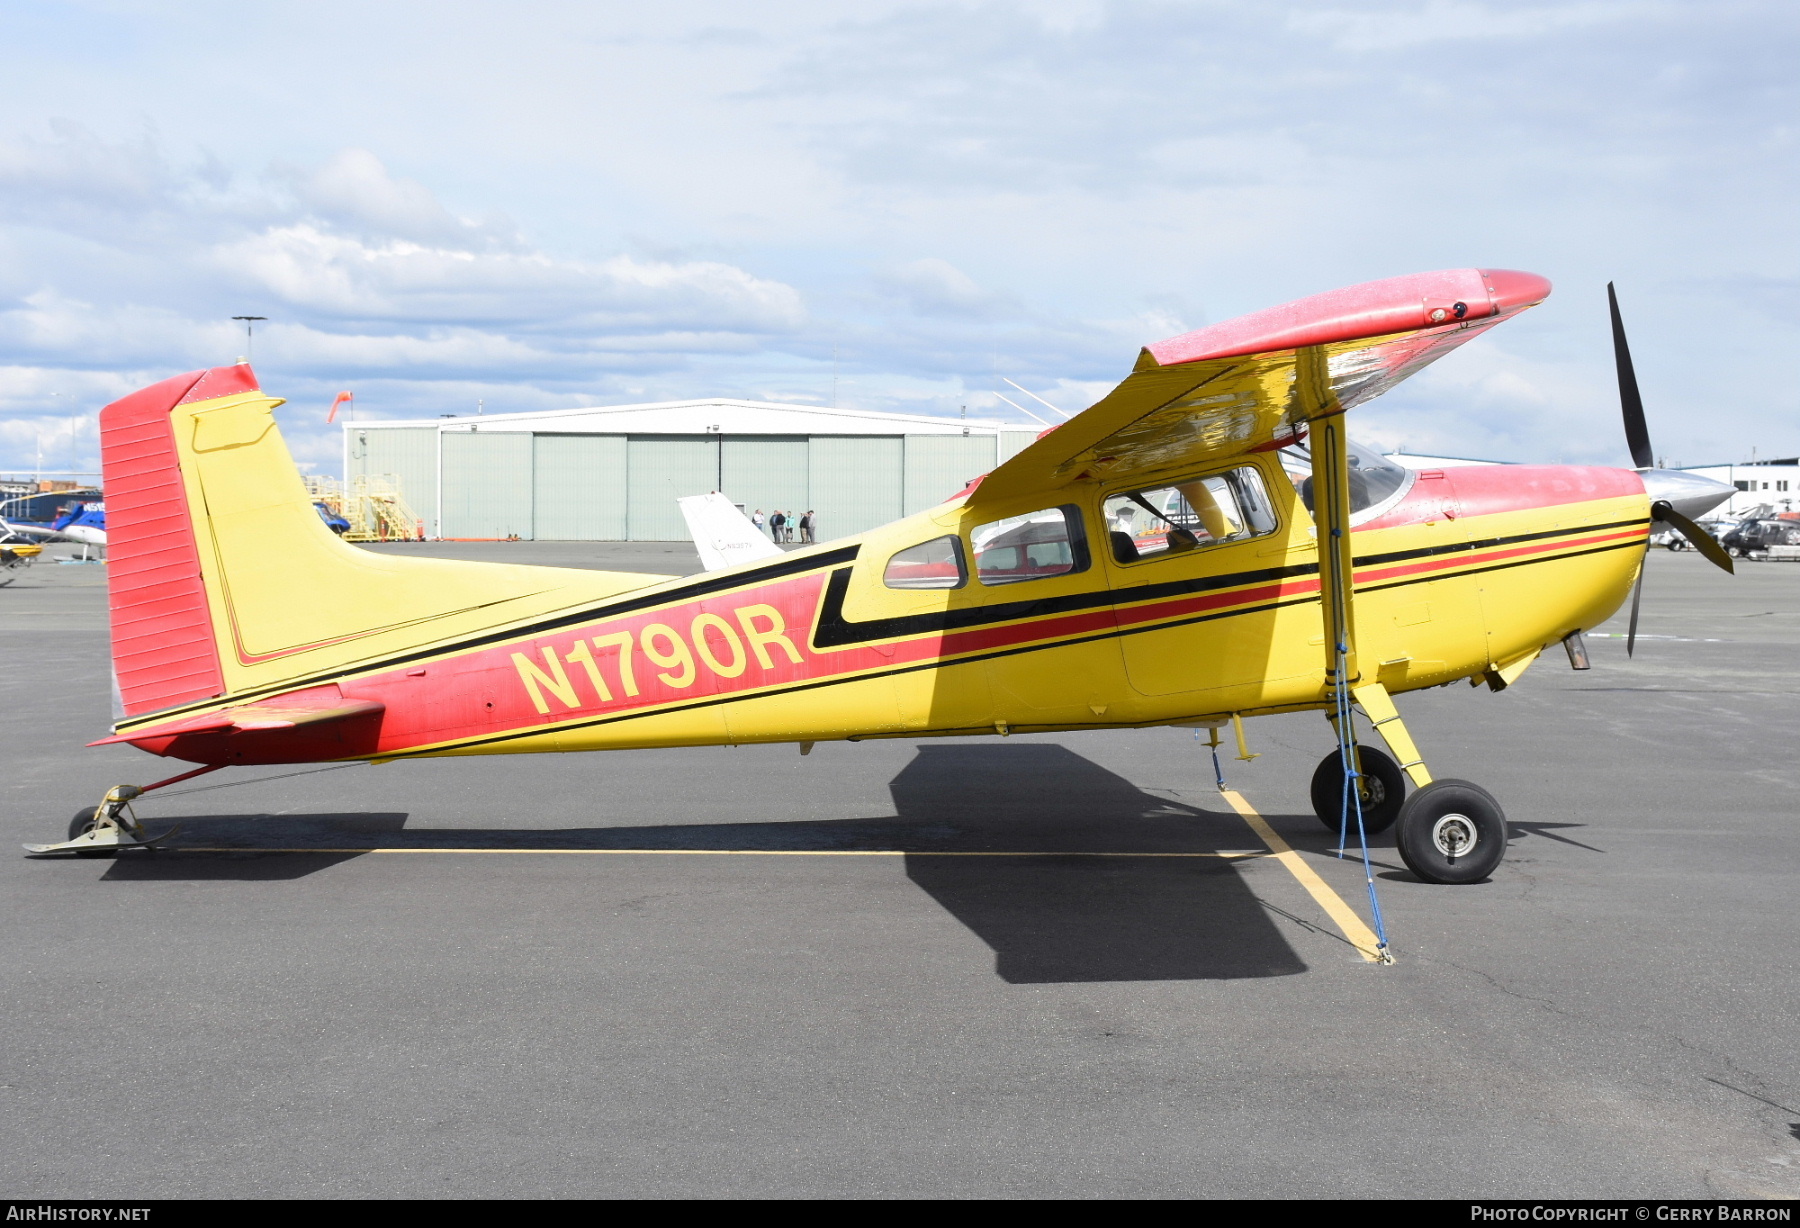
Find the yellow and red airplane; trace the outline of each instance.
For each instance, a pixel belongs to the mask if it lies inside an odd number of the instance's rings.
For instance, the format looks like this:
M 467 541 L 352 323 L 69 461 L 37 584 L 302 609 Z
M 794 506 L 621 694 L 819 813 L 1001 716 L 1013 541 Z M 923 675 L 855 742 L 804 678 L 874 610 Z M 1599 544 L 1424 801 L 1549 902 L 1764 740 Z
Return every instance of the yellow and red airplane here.
M 1454 270 L 1387 279 L 1309 298 L 1150 345 L 1112 393 L 939 506 L 860 535 L 687 578 L 397 557 L 346 545 L 319 520 L 249 366 L 218 367 L 156 383 L 107 407 L 100 416 L 110 547 L 112 650 L 121 712 L 109 742 L 203 765 L 169 781 L 117 788 L 59 844 L 26 846 L 36 853 L 89 852 L 150 844 L 126 804 L 145 790 L 224 766 L 753 743 L 1034 732 L 1168 725 L 1219 726 L 1262 714 L 1326 710 L 1340 734 L 1313 781 L 1320 818 L 1339 830 L 1354 800 L 1367 830 L 1393 824 L 1406 864 L 1432 882 L 1479 881 L 1499 864 L 1507 840 L 1501 807 L 1475 784 L 1433 779 L 1392 703 L 1395 694 L 1465 681 L 1502 688 L 1559 641 L 1581 668 L 1580 634 L 1618 610 L 1640 570 L 1653 518 L 1713 543 L 1689 521 L 1729 490 L 1653 469 L 1632 382 L 1626 424 L 1639 468 L 1490 466 L 1410 473 L 1346 442 L 1344 413 L 1549 294 L 1548 281 L 1519 271 Z M 1399 761 L 1355 744 L 1351 707 L 1362 709 Z M 1630 368 L 1618 330 L 1622 389 Z

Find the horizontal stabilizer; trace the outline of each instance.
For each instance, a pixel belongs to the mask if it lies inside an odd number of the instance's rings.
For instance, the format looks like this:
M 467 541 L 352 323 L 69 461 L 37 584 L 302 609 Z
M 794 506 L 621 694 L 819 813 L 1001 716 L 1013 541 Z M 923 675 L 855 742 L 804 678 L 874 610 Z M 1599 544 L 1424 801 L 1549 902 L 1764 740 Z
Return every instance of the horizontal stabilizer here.
M 677 500 L 705 570 L 710 572 L 783 554 L 780 548 L 760 531 L 725 494 L 715 492 L 707 495 L 684 497 Z
M 288 697 L 227 708 L 217 712 L 138 729 L 89 743 L 89 746 L 139 742 L 190 734 L 281 730 L 381 715 L 386 707 L 378 701 L 346 701 L 336 698 L 329 706 L 307 703 L 303 697 Z

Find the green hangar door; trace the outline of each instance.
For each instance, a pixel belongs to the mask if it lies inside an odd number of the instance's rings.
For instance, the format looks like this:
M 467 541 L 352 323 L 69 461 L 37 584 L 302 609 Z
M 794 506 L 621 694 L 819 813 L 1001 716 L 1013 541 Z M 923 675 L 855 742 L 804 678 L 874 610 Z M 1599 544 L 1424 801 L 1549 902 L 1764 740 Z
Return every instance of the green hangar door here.
M 911 515 L 942 503 L 961 490 L 972 480 L 992 470 L 996 463 L 996 445 L 993 436 L 914 435 L 905 437 L 903 513 Z
M 495 539 L 516 536 L 523 539 L 533 538 L 533 436 L 528 433 L 444 431 L 440 437 L 442 472 L 442 522 L 440 533 L 445 538 Z
M 811 502 L 819 517 L 819 540 L 824 541 L 866 531 L 899 518 L 902 512 L 902 472 L 904 445 L 901 436 L 813 436 L 809 456 L 809 486 Z
M 349 432 L 346 454 L 348 480 L 353 489 L 355 478 L 366 477 L 391 482 L 413 515 L 424 524 L 427 537 L 441 536 L 438 522 L 438 434 L 435 428 L 360 430 Z
M 538 434 L 534 438 L 533 520 L 535 536 L 540 540 L 606 541 L 627 539 L 627 441 L 623 436 Z
M 725 437 L 722 442 L 720 490 L 734 503 L 741 504 L 747 516 L 760 509 L 767 516 L 777 509 L 790 513 L 797 520 L 811 507 L 808 477 L 808 443 L 805 437 L 769 437 Z M 800 540 L 797 522 L 793 540 Z
M 627 441 L 628 492 L 627 535 L 630 541 L 684 541 L 691 540 L 676 500 L 682 497 L 705 494 L 720 489 L 720 439 L 716 436 L 630 436 Z

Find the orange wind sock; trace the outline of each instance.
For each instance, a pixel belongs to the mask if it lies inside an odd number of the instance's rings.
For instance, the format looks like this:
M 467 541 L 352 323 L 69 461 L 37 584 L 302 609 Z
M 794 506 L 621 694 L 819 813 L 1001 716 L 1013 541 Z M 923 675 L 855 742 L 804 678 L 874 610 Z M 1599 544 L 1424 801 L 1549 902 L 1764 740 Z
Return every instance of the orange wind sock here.
M 353 393 L 349 391 L 341 391 L 336 397 L 327 416 L 327 423 L 332 422 L 339 407 L 348 401 L 353 401 Z

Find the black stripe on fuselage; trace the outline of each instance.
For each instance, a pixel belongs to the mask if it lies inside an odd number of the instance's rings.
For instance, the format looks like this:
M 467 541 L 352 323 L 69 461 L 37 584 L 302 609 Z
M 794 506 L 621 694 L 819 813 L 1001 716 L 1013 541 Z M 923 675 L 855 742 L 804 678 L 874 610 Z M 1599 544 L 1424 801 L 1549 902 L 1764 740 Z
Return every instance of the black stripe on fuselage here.
M 829 582 L 812 645 L 825 650 L 868 642 L 958 631 L 1009 621 L 1034 619 L 1104 607 L 1117 607 L 1318 574 L 1317 563 L 1267 568 L 1119 588 L 1101 589 L 1018 602 L 1010 602 L 851 623 L 843 617 L 842 608 L 851 572 L 847 568 L 834 572 Z M 1356 557 L 1353 565 L 1359 568 L 1489 549 L 1496 547 L 1648 523 L 1641 519 L 1546 531 Z
M 1121 589 L 1105 588 L 1066 595 L 858 623 L 843 620 L 841 609 L 850 571 L 842 568 L 831 577 L 812 645 L 821 648 L 843 647 L 875 640 L 907 637 L 1129 604 L 1317 574 L 1316 562 L 1135 586 Z M 468 639 L 437 644 L 392 657 L 349 665 L 232 694 L 234 704 L 386 670 L 650 608 L 685 601 L 855 561 L 861 546 L 852 545 L 731 575 L 700 580 L 587 607 L 533 623 L 482 633 Z M 1649 523 L 1647 519 L 1633 519 L 1355 557 L 1354 567 L 1381 565 Z M 219 706 L 215 699 L 141 715 L 116 727 L 119 732 L 173 718 L 184 713 Z M 1252 613 L 1264 607 L 1250 607 L 1226 613 Z M 1155 626 L 1185 625 L 1179 621 Z
M 1318 602 L 1318 594 L 1312 594 L 1126 628 L 1113 628 L 1099 632 L 906 665 L 721 696 L 547 726 L 483 736 L 392 756 L 427 755 L 612 724 L 643 717 L 678 713 L 742 701 L 793 694 L 828 687 L 962 665 L 1110 639 L 1116 639 Z M 1633 540 L 1559 554 L 1515 560 L 1459 571 L 1454 575 L 1475 575 L 1619 550 L 1641 548 L 1642 542 Z M 1357 590 L 1367 592 L 1404 587 L 1443 578 L 1442 573 L 1413 577 Z M 907 731 L 908 736 L 923 736 L 933 730 Z M 1621 527 L 1611 525 L 1588 528 Z
M 723 576 L 702 579 L 650 592 L 631 590 L 622 600 L 609 600 L 520 626 L 479 633 L 466 639 L 442 642 L 398 655 L 355 663 L 206 700 L 138 715 L 118 724 L 118 731 L 166 720 L 183 713 L 218 706 L 220 697 L 237 704 L 265 696 L 319 685 L 540 634 L 566 627 L 673 603 L 687 601 L 854 561 L 861 547 L 856 544 Z

